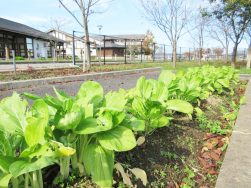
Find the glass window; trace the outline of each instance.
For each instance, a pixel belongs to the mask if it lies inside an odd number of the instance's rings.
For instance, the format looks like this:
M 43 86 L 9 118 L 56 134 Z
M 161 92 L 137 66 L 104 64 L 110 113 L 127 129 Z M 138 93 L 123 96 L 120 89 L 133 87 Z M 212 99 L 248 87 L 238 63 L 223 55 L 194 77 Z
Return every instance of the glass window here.
M 27 43 L 27 49 L 29 50 L 33 50 L 33 45 L 28 43 Z
M 32 39 L 30 38 L 26 38 L 26 43 L 28 44 L 32 44 Z

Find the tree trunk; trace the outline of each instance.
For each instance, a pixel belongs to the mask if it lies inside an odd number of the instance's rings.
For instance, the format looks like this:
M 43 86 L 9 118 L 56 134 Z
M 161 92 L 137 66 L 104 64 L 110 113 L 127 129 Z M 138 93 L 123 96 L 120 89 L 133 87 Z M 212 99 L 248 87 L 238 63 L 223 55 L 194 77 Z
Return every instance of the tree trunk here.
M 172 49 L 173 47 L 172 51 L 173 49 L 172 53 L 172 56 L 173 68 L 176 68 L 177 56 L 177 43 L 175 40 L 173 43 Z
M 250 69 L 251 67 L 251 44 L 248 49 L 247 56 L 247 69 Z
M 234 68 L 235 68 L 237 55 L 238 43 L 235 43 L 234 46 L 232 56 L 231 66 Z
M 202 57 L 202 48 L 200 46 L 199 51 L 199 65 L 201 65 Z
M 5 47 L 5 60 L 9 60 L 10 58 L 10 51 L 7 45 Z
M 228 45 L 226 48 L 226 53 L 225 62 L 227 65 L 228 61 L 228 58 L 229 54 Z

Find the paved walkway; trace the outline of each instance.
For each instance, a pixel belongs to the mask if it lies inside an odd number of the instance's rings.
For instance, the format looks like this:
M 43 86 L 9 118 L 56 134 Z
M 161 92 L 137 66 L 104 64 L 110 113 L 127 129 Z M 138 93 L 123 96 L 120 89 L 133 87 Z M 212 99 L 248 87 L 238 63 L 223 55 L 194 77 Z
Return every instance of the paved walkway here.
M 236 124 L 234 128 L 233 134 L 230 141 L 229 147 L 227 150 L 223 164 L 217 181 L 216 188 L 251 188 L 251 78 L 247 87 L 246 93 L 247 103 L 241 107 Z
M 145 76 L 148 78 L 157 78 L 160 72 L 160 70 L 153 70 L 155 71 L 140 73 L 133 73 L 117 76 L 108 75 L 104 76 L 101 78 L 94 79 L 94 81 L 101 83 L 105 90 L 106 91 L 117 90 L 120 88 L 128 89 L 134 87 L 138 78 L 141 76 Z M 79 89 L 83 81 L 74 81 L 76 82 L 59 83 L 44 85 L 38 86 L 40 85 L 35 85 L 31 87 L 27 88 L 19 89 L 15 90 L 15 91 L 19 93 L 28 92 L 42 96 L 46 94 L 54 94 L 53 90 L 53 86 L 54 86 L 59 89 L 65 91 L 71 95 L 75 95 Z M 0 99 L 11 95 L 13 91 L 14 90 L 9 90 L 7 91 L 0 91 Z
M 72 64 L 70 63 L 38 63 L 34 64 L 16 64 L 16 69 L 17 71 L 24 70 L 28 70 L 29 68 L 36 69 L 45 69 L 62 68 L 67 68 L 72 67 Z M 14 71 L 14 65 L 12 64 L 3 64 L 1 65 L 0 63 L 0 72 L 13 71 Z

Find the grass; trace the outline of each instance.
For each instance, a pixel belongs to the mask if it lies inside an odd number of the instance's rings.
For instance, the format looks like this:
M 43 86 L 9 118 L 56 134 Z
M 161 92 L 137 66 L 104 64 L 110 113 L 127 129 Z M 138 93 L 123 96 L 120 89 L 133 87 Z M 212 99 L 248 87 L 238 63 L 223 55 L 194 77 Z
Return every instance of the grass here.
M 129 70 L 147 68 L 160 67 L 164 69 L 173 70 L 185 70 L 189 68 L 196 67 L 200 66 L 198 62 L 192 61 L 178 62 L 176 68 L 174 69 L 171 62 L 163 62 L 155 61 L 157 62 L 153 62 L 143 63 L 137 62 L 125 64 L 116 64 L 98 65 L 96 64 L 92 66 L 88 72 L 88 73 L 99 72 L 107 72 L 112 71 Z M 13 72 L 9 72 L 1 73 L 0 71 L 0 81 L 24 80 L 31 79 L 36 79 L 40 78 L 51 77 L 71 75 L 77 75 L 84 74 L 81 67 L 77 67 L 79 68 L 68 68 L 58 69 L 38 70 L 34 70 L 30 69 L 26 71 L 18 71 L 16 75 L 15 76 Z M 245 62 L 238 62 L 236 68 L 241 71 L 239 72 L 242 74 L 251 74 L 251 69 L 246 69 L 245 66 L 246 66 Z M 202 62 L 202 65 L 213 65 L 217 67 L 225 65 L 225 64 L 219 61 L 215 61 L 213 62 L 207 61 L 209 62 Z M 227 64 L 229 67 L 230 65 L 231 64 Z

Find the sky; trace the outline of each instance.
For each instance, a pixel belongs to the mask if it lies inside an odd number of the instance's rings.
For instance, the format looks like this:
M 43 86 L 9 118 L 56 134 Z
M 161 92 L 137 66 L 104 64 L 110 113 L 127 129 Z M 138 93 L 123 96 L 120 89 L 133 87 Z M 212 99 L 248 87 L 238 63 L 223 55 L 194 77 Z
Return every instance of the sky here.
M 97 25 L 102 25 L 102 34 L 110 35 L 129 34 L 145 34 L 147 30 L 152 31 L 155 37 L 155 42 L 163 44 L 170 44 L 166 36 L 156 27 L 145 18 L 143 10 L 140 7 L 139 0 L 114 0 L 111 2 L 107 3 L 107 0 L 101 0 L 104 2 L 97 8 L 105 12 L 101 14 L 96 14 L 90 17 L 89 28 L 90 33 L 98 34 L 99 32 Z M 62 25 L 60 29 L 70 33 L 74 30 L 81 30 L 78 24 L 64 8 L 60 6 L 58 0 L 2 0 L 0 7 L 1 9 L 0 17 L 8 19 L 22 23 L 43 31 L 47 31 L 55 25 L 54 20 L 58 20 Z M 193 48 L 191 37 L 187 35 L 180 40 L 178 46 Z M 192 6 L 197 7 L 202 4 L 203 6 L 203 0 L 184 0 L 189 2 Z M 216 41 L 206 40 L 205 46 L 212 46 L 216 47 L 221 45 Z M 64 0 L 70 5 L 71 0 Z M 241 45 L 245 47 L 245 42 Z M 78 15 L 79 11 L 74 13 Z M 72 4 L 71 7 L 75 10 Z

